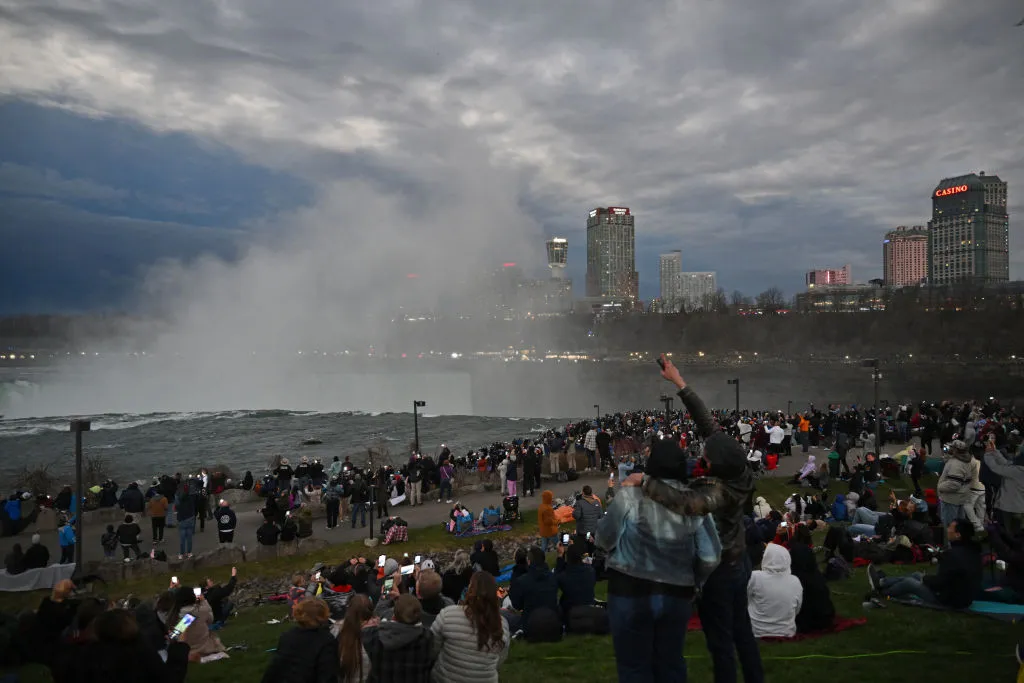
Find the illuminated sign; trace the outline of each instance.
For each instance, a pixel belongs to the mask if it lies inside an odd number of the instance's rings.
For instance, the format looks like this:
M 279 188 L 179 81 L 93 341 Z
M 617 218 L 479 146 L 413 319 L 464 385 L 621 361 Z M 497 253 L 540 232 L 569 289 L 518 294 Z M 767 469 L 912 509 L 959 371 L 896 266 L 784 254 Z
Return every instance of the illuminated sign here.
M 598 212 L 599 211 L 595 209 L 595 210 L 590 211 L 589 216 L 591 218 L 596 216 Z
M 503 264 L 503 267 L 506 268 L 515 267 L 517 263 L 513 262 L 507 262 Z
M 953 187 L 937 190 L 935 194 L 936 197 L 942 197 L 960 193 L 965 192 L 969 189 L 967 185 L 959 185 Z
M 629 209 L 625 207 L 609 207 L 609 210 L 616 215 L 629 215 Z
M 415 279 L 419 278 L 419 275 L 414 273 L 410 273 L 405 276 L 409 279 Z

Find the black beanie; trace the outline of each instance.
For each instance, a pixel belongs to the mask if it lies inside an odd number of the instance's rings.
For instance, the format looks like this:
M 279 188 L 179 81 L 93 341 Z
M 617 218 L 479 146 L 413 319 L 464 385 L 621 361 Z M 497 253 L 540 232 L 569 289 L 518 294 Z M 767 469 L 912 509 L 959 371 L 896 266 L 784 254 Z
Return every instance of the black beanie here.
M 710 466 L 710 474 L 715 477 L 724 480 L 734 479 L 742 475 L 747 466 L 744 450 L 740 443 L 723 432 L 719 431 L 709 437 L 705 442 L 704 456 Z
M 652 445 L 645 472 L 650 477 L 658 479 L 670 479 L 682 481 L 687 480 L 687 467 L 686 456 L 675 439 L 656 439 Z

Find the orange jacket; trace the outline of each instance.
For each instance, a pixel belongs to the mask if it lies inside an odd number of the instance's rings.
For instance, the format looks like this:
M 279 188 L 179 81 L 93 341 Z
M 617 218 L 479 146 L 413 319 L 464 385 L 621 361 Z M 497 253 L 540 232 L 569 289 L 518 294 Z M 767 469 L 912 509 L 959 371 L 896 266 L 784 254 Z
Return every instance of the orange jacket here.
M 554 511 L 552 506 L 553 498 L 553 492 L 549 490 L 545 490 L 542 494 L 542 502 L 538 508 L 538 517 L 539 535 L 544 538 L 555 536 L 558 532 L 558 525 L 555 519 Z
M 801 417 L 798 428 L 800 432 L 809 432 L 810 427 L 810 423 L 805 417 Z

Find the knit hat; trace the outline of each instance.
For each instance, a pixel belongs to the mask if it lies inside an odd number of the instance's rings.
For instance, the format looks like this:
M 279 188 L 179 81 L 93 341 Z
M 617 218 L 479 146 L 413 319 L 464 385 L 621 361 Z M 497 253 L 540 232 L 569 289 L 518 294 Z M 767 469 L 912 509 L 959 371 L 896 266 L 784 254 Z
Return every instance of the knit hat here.
M 733 480 L 743 474 L 747 467 L 745 454 L 743 446 L 728 435 L 720 431 L 707 438 L 705 442 L 704 456 L 710 466 L 710 475 L 723 480 Z
M 435 563 L 430 559 L 428 558 L 421 561 L 420 566 L 421 571 L 434 570 L 435 568 Z
M 645 471 L 648 476 L 657 479 L 670 479 L 684 481 L 687 477 L 687 468 L 685 455 L 675 440 L 658 439 L 654 441 Z
M 400 567 L 399 563 L 396 559 L 392 558 L 388 558 L 385 563 L 383 572 L 385 577 L 390 576 L 399 571 Z

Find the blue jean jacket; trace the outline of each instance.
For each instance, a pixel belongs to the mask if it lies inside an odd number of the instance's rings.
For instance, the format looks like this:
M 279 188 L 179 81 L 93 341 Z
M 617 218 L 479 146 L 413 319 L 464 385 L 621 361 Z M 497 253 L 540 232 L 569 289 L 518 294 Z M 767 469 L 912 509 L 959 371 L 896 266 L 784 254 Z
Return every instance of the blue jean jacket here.
M 673 585 L 699 587 L 719 564 L 722 550 L 716 526 L 711 513 L 682 515 L 649 498 L 640 486 L 621 487 L 598 526 L 595 543 L 607 552 L 606 567 L 633 577 Z M 689 490 L 682 482 L 662 479 L 663 483 L 685 495 Z M 705 506 L 705 498 L 693 491 L 694 513 L 700 513 Z

